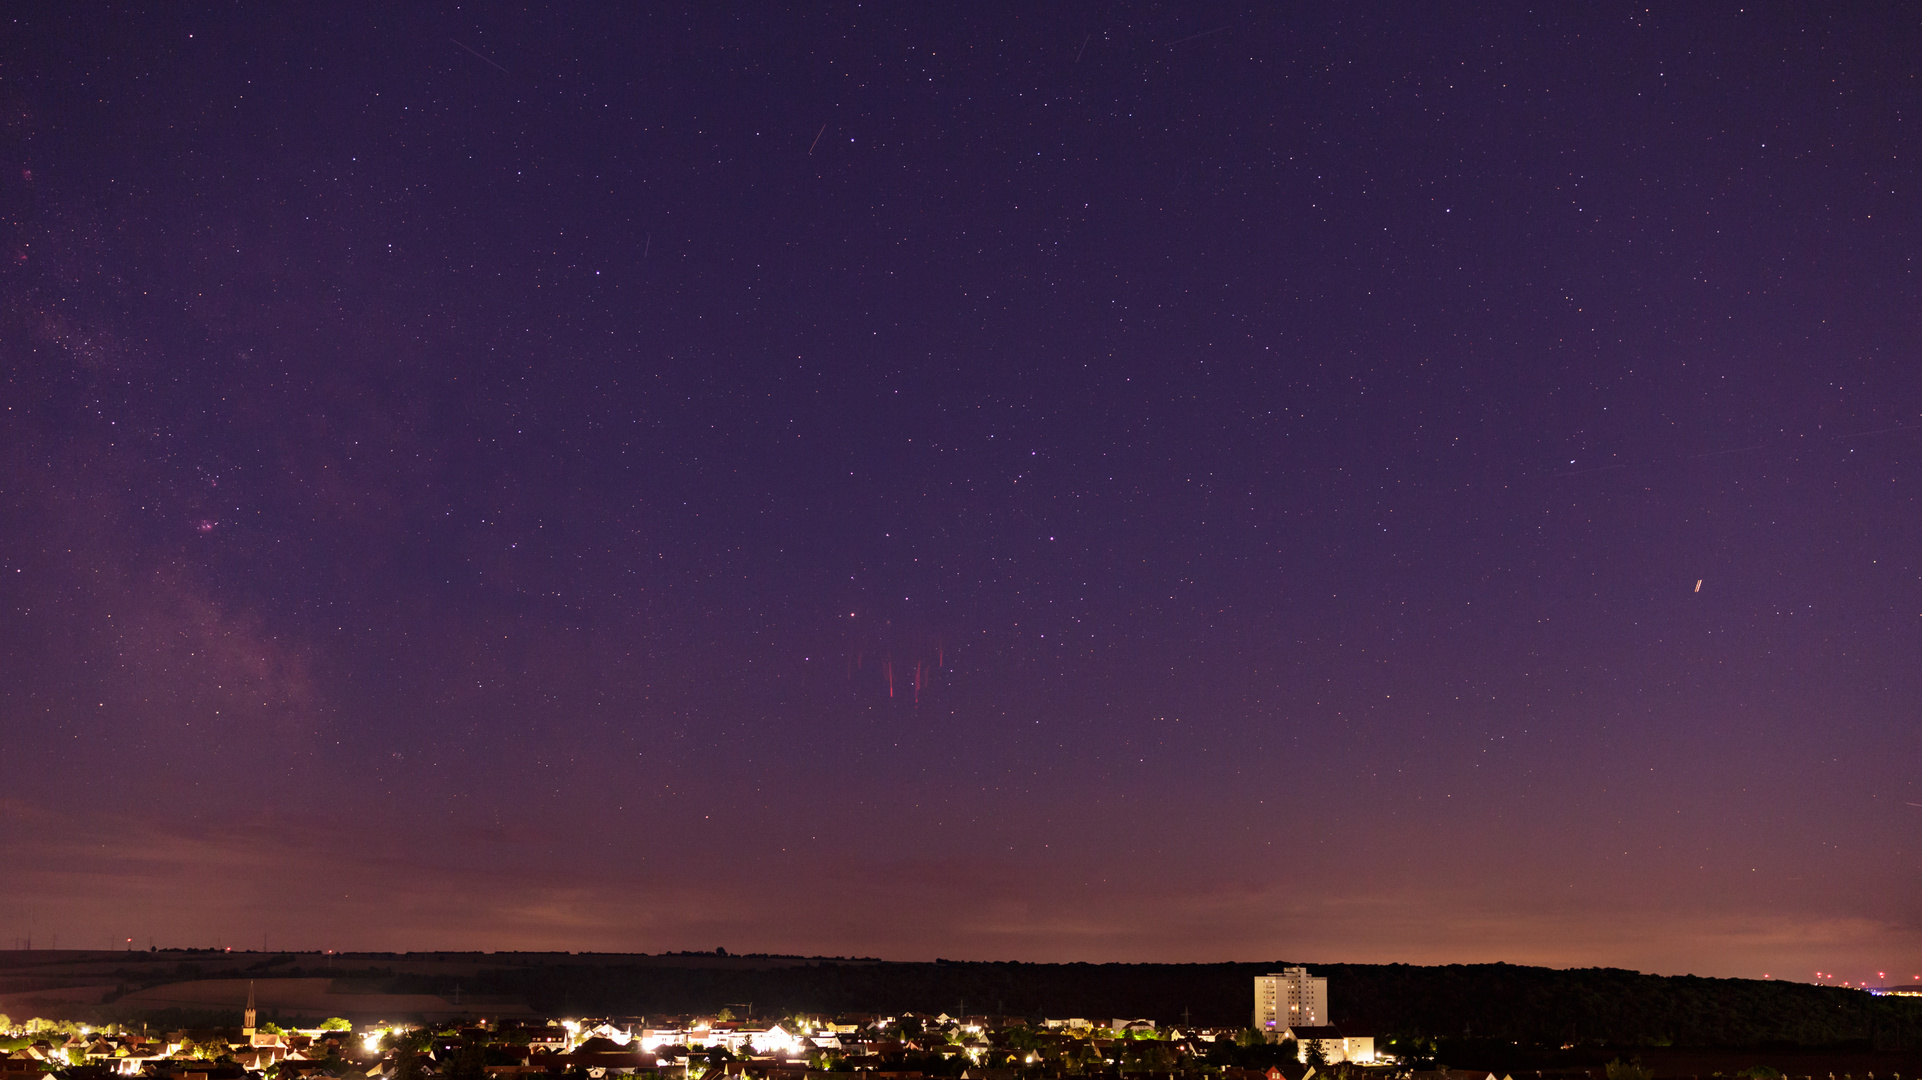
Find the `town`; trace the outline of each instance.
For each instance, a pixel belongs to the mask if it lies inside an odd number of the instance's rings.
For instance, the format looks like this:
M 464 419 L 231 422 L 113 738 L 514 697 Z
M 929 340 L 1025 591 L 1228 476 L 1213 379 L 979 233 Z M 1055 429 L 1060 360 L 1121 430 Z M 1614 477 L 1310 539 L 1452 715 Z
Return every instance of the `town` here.
M 1165 1026 L 1150 1018 L 1030 1018 L 984 1015 L 794 1015 L 756 1018 L 749 1005 L 704 1016 L 546 1020 L 477 1018 L 433 1024 L 377 1021 L 358 1024 L 337 1016 L 307 1028 L 260 1022 L 250 989 L 241 1027 L 153 1031 L 45 1020 L 0 1021 L 11 1048 L 1 1067 L 8 1079 L 55 1073 L 68 1080 L 142 1076 L 195 1080 L 350 1078 L 370 1080 L 501 1080 L 553 1076 L 576 1080 L 604 1080 L 609 1076 L 658 1075 L 676 1080 L 811 1080 L 858 1071 L 879 1080 L 957 1077 L 963 1080 L 1012 1080 L 1044 1077 L 1211 1076 L 1229 1080 L 1306 1080 L 1317 1075 L 1342 1077 L 1419 1075 L 1439 1080 L 1444 1073 L 1412 1074 L 1375 1049 L 1374 1038 L 1345 1033 L 1327 1021 L 1327 981 L 1297 967 L 1254 979 L 1252 1023 L 1240 1028 Z M 1445 1080 L 1487 1080 L 1492 1074 L 1456 1071 Z
M 215 949 L 27 951 L 0 954 L 0 1015 L 0 1059 L 0 1080 L 605 1080 L 1068 1080 L 1684 1080 L 1719 1077 L 1885 1080 L 1921 1074 L 1922 1003 L 1906 985 L 1859 989 L 1764 980 L 1725 980 L 1527 967 L 1256 963 L 1204 965 L 1046 964 L 691 952 L 659 953 L 269 953 Z

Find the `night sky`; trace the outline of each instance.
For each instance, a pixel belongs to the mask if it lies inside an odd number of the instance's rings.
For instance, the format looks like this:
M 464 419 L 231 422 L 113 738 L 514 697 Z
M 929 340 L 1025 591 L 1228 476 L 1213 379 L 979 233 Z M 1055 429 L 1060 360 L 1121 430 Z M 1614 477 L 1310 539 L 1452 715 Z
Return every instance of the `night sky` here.
M 26 5 L 0 32 L 0 395 L 1 942 L 367 949 L 713 949 L 928 959 L 1512 962 L 1896 982 L 1922 970 L 1922 366 L 1921 20 L 1904 7 L 1155 4 L 1093 1 L 1045 6 L 847 4 L 684 11 L 649 5 Z

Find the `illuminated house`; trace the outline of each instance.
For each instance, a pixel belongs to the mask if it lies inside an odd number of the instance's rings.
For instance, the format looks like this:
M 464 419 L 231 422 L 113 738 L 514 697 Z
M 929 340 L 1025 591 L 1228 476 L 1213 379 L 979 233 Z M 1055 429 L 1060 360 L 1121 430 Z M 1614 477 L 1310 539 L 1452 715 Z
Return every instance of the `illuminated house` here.
M 800 1042 L 780 1024 L 777 1023 L 763 1030 L 753 1030 L 748 1033 L 748 1040 L 757 1052 L 771 1054 L 786 1056 L 796 1053 L 800 1048 Z
M 1306 967 L 1288 967 L 1280 973 L 1256 977 L 1254 981 L 1254 1027 L 1265 1035 L 1270 1042 L 1278 1041 L 1282 1031 L 1291 1027 L 1313 1027 L 1328 1024 L 1327 979 L 1309 976 Z
M 1296 1040 L 1298 1048 L 1298 1060 L 1305 1062 L 1309 1059 L 1311 1044 L 1319 1048 L 1325 1064 L 1347 1063 L 1374 1064 L 1377 1060 L 1372 1037 L 1346 1037 L 1335 1027 L 1301 1025 L 1287 1028 L 1276 1041 Z

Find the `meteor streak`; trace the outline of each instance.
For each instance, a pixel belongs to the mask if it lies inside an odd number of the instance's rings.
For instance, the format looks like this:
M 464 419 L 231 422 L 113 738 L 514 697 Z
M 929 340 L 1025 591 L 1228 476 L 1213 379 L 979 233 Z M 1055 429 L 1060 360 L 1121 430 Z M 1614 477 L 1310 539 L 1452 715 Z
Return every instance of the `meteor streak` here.
M 506 74 L 512 74 L 505 68 L 456 39 L 449 39 L 459 47 L 480 59 L 484 62 Z

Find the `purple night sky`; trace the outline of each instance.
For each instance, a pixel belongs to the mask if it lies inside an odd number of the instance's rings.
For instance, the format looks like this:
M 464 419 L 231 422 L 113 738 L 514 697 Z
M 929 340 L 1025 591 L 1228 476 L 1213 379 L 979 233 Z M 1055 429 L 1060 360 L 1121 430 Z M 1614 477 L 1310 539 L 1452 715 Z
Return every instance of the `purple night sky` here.
M 1517 962 L 1803 979 L 1922 972 L 1922 279 L 1922 23 L 1897 6 L 1277 6 L 1269 4 L 694 6 L 158 5 L 155 11 L 29 4 L 0 33 L 2 391 L 0 946 L 227 945 L 282 948 L 707 949 L 962 959 Z

